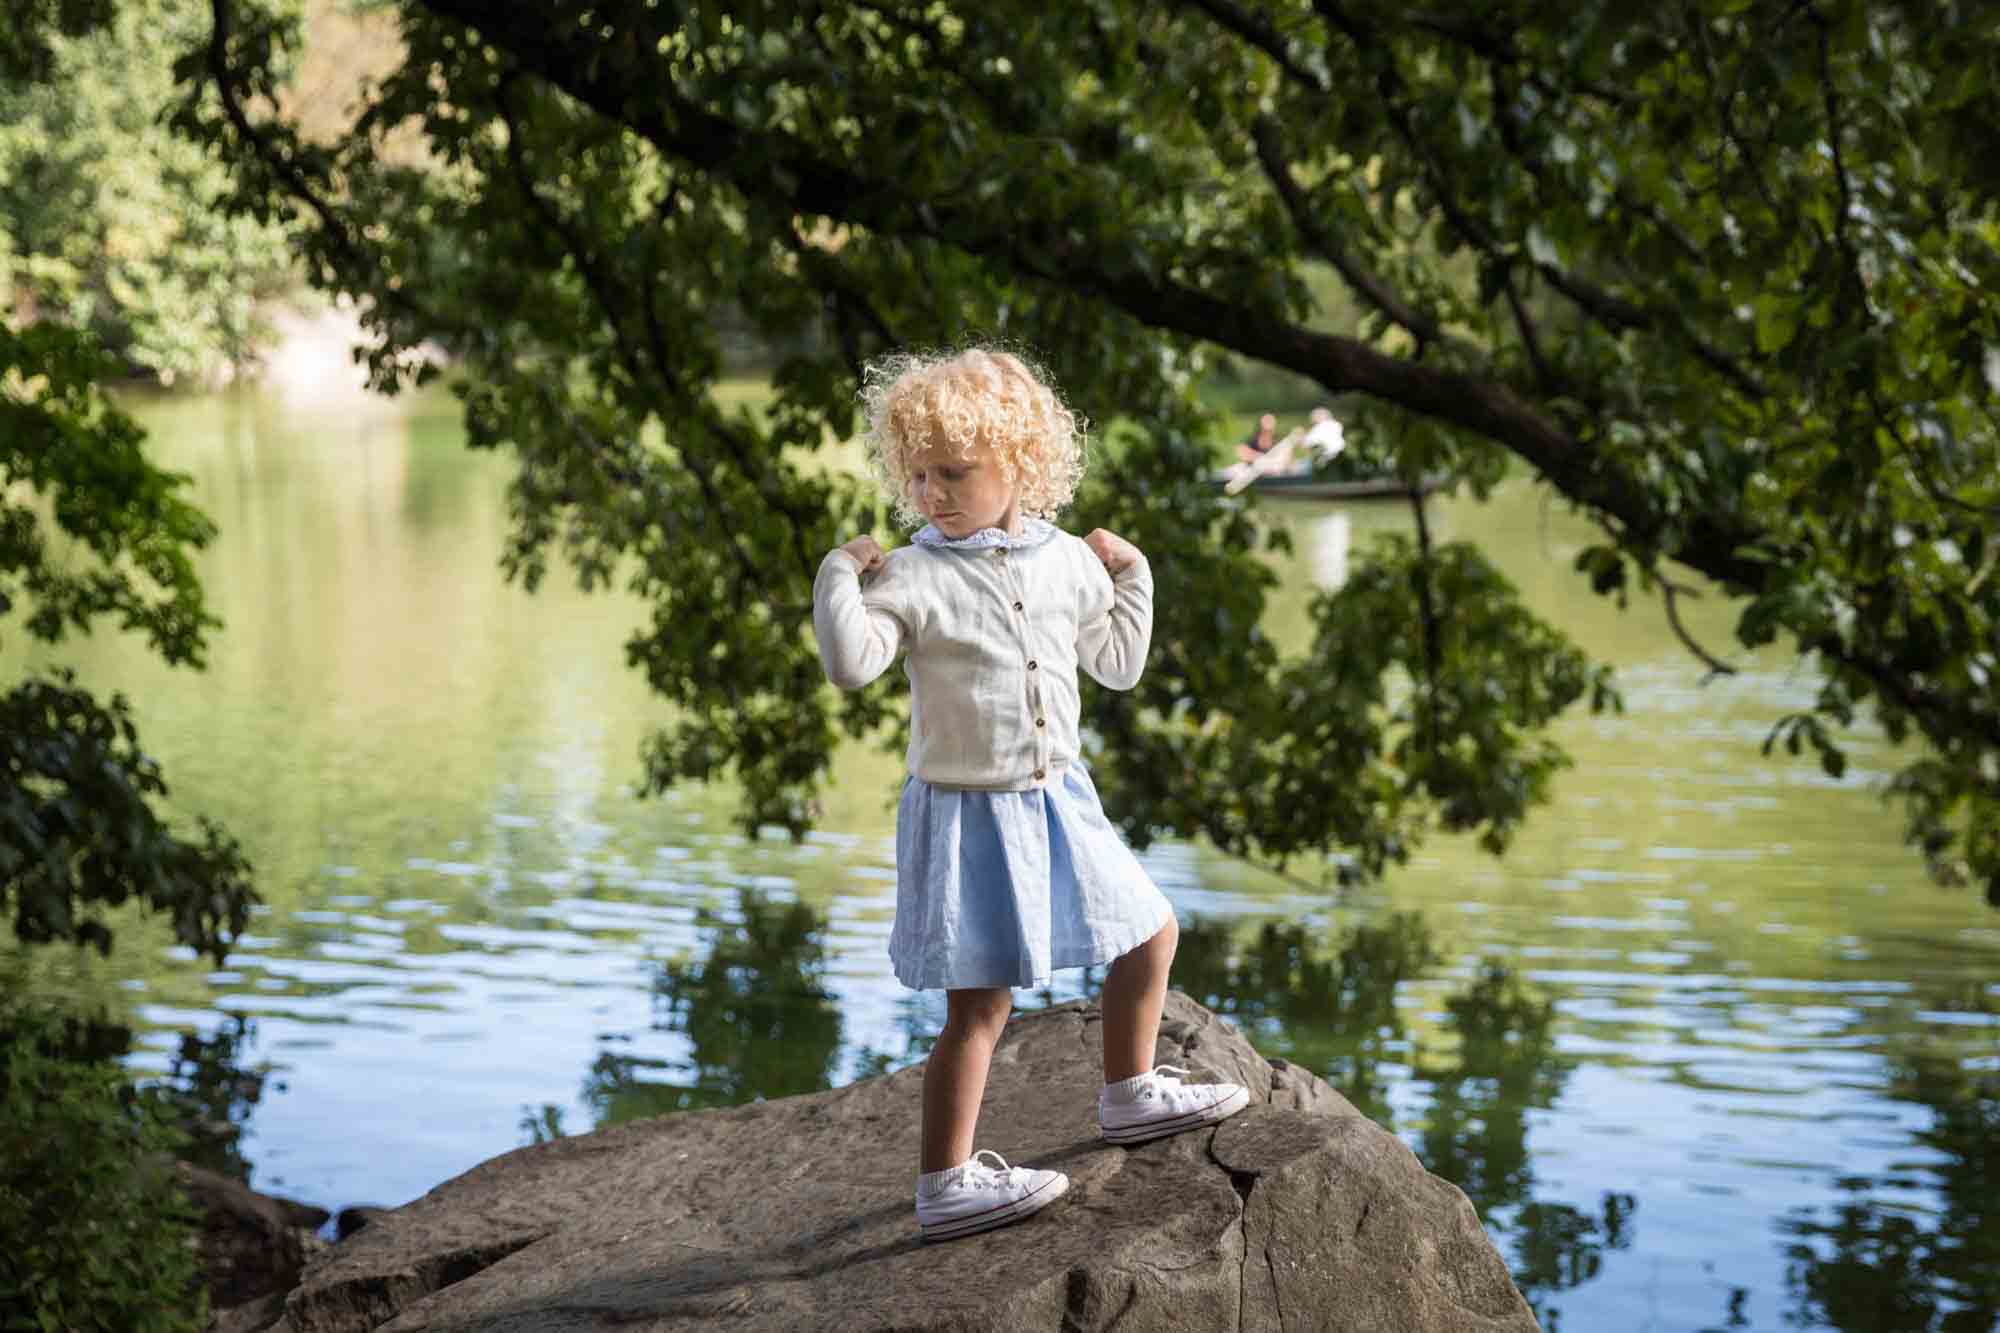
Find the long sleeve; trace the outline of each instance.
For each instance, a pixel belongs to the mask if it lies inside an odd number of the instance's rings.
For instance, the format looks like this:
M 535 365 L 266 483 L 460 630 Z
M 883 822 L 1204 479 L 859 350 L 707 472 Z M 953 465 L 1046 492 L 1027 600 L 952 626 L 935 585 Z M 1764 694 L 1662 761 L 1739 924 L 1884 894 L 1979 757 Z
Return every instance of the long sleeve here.
M 1077 639 L 1079 665 L 1088 675 L 1110 689 L 1129 690 L 1141 679 L 1149 649 L 1153 615 L 1153 582 L 1148 563 L 1143 557 L 1112 577 L 1091 556 L 1088 569 L 1093 575 L 1084 594 Z
M 813 623 L 820 657 L 828 679 L 840 689 L 857 689 L 876 679 L 892 664 L 904 644 L 906 626 L 883 594 L 896 582 L 891 569 L 886 567 L 876 575 L 869 593 L 863 594 L 857 562 L 838 548 L 825 556 L 815 578 Z

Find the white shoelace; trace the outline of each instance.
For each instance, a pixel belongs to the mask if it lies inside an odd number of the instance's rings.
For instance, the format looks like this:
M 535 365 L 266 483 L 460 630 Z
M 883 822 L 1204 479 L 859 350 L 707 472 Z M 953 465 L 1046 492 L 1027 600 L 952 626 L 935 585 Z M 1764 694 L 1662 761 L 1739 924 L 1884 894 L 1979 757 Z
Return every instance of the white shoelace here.
M 1174 1086 L 1157 1089 L 1169 1094 L 1180 1090 L 1184 1079 L 1191 1073 L 1189 1069 L 1168 1064 L 1162 1064 L 1149 1071 L 1156 1083 L 1148 1084 L 1141 1097 L 1153 1097 L 1159 1082 L 1169 1083 Z
M 1016 1174 L 1025 1174 L 1025 1168 L 1011 1168 L 1002 1155 L 992 1150 L 979 1150 L 967 1161 L 963 1182 L 976 1187 L 988 1187 L 1012 1182 Z M 998 1164 L 997 1168 L 986 1166 L 982 1158 L 990 1158 Z

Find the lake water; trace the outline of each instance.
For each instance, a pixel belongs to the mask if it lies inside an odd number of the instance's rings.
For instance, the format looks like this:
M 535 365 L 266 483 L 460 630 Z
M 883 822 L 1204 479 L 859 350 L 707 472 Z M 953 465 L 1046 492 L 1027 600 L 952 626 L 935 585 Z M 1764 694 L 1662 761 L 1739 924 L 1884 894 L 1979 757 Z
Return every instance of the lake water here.
M 635 800 L 640 741 L 665 712 L 622 661 L 636 606 L 550 581 L 533 597 L 501 581 L 507 461 L 465 450 L 452 399 L 262 389 L 138 404 L 164 464 L 186 473 L 223 534 L 200 567 L 223 630 L 204 674 L 168 670 L 111 635 L 36 652 L 11 629 L 0 666 L 68 662 L 93 688 L 128 692 L 181 812 L 216 816 L 245 842 L 267 905 L 221 971 L 172 949 L 156 925 L 128 922 L 109 961 L 55 952 L 11 964 L 34 987 L 98 1003 L 140 1030 L 137 1066 L 162 1075 L 201 1060 L 257 1186 L 328 1206 L 395 1204 L 530 1138 L 640 1115 L 821 1088 L 921 1058 L 943 1015 L 937 997 L 905 993 L 887 971 L 896 758 L 859 748 L 843 762 L 822 830 L 802 844 L 737 836 L 722 790 Z M 1504 860 L 1445 839 L 1371 890 L 1335 897 L 1181 843 L 1145 857 L 1185 924 L 1176 983 L 1235 1018 L 1264 1051 L 1312 1065 L 1467 1191 L 1549 1329 L 1994 1330 L 2000 1309 L 2000 913 L 1928 883 L 1872 790 L 1893 761 L 1880 737 L 1858 736 L 1845 781 L 1757 748 L 1775 718 L 1810 697 L 1814 681 L 1776 652 L 1708 685 L 1652 604 L 1619 613 L 1569 571 L 1591 530 L 1523 482 L 1483 506 L 1451 500 L 1434 511 L 1441 535 L 1477 540 L 1539 610 L 1620 671 L 1623 716 L 1571 715 L 1558 730 L 1577 762 Z M 1402 508 L 1269 507 L 1296 535 L 1273 632 L 1299 643 L 1305 599 L 1374 531 L 1404 525 Z M 1730 609 L 1711 598 L 1693 606 L 1694 632 L 1726 648 Z M 1026 1005 L 1085 993 L 1093 979 L 1071 973 Z M 255 1101 L 228 1070 L 269 1068 Z

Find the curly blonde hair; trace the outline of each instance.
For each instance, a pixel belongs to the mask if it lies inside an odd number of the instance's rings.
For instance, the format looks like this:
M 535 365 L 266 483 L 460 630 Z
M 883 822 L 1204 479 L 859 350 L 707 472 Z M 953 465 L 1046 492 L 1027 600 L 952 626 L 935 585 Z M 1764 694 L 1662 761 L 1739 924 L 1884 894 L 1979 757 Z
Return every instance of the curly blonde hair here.
M 1085 420 L 1063 404 L 1034 364 L 1009 351 L 974 347 L 966 350 L 893 355 L 867 366 L 860 393 L 865 423 L 863 441 L 871 472 L 894 500 L 897 519 L 910 527 L 925 521 L 911 499 L 911 457 L 934 444 L 943 443 L 967 458 L 981 448 L 990 450 L 1010 482 L 1018 487 L 1021 514 L 1049 519 L 1070 503 L 1085 469 Z

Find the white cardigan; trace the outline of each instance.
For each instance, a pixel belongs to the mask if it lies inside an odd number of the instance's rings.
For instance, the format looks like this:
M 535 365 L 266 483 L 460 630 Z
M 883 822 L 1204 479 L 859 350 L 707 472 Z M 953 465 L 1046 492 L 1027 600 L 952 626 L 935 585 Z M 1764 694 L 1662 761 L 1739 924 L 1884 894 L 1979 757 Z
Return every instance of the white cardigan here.
M 914 702 L 907 763 L 911 775 L 940 787 L 1027 791 L 1057 776 L 1079 753 L 1078 667 L 1113 690 L 1133 688 L 1143 671 L 1152 625 L 1152 576 L 1143 557 L 1113 578 L 1080 538 L 1038 523 L 1008 548 L 914 545 L 894 550 L 863 588 L 855 559 L 838 548 L 823 559 L 814 587 L 814 627 L 823 666 L 836 687 L 855 690 L 877 678 L 903 650 Z

